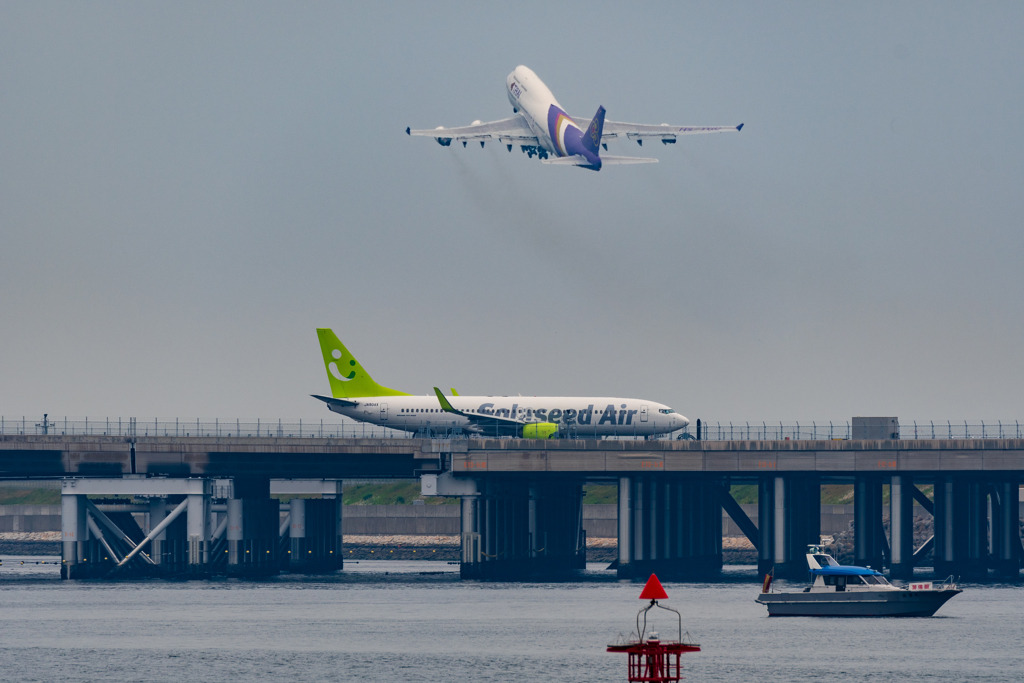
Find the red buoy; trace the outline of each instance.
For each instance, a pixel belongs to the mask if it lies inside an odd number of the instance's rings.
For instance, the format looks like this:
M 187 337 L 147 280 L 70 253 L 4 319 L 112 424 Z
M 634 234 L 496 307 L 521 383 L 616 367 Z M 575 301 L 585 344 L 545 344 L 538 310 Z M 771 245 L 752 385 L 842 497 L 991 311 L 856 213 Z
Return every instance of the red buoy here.
M 650 604 L 637 614 L 637 636 L 624 642 L 607 646 L 607 652 L 626 652 L 628 656 L 628 681 L 640 683 L 675 683 L 682 679 L 680 657 L 682 652 L 700 652 L 700 644 L 685 642 L 681 627 L 681 615 L 678 611 L 658 604 L 658 600 L 668 598 L 667 594 L 656 575 L 652 574 L 640 595 L 640 599 L 650 600 Z M 679 628 L 678 639 L 674 641 L 662 640 L 654 631 L 647 635 L 647 612 L 655 607 L 677 613 Z M 643 626 L 639 619 L 643 614 Z

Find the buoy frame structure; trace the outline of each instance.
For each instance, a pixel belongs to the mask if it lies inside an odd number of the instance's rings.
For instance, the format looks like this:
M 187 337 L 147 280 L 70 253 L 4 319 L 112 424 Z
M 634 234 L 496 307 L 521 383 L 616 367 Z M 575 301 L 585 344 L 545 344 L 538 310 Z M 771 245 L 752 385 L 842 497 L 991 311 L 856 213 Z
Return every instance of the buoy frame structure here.
M 643 643 L 646 630 L 648 612 L 655 607 L 676 613 L 678 620 L 678 635 L 677 642 L 682 642 L 681 614 L 678 610 L 662 605 L 657 601 L 668 599 L 668 595 L 657 576 L 652 573 L 639 597 L 642 600 L 650 600 L 650 604 L 640 610 L 637 615 L 637 632 L 640 642 Z M 641 615 L 644 619 L 641 627 Z

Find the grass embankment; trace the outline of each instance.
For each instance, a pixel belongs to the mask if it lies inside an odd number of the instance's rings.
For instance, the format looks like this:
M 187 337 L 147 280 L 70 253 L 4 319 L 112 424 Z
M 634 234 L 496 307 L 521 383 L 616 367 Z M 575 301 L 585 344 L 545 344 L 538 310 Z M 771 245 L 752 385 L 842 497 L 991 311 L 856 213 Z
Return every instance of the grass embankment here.
M 61 505 L 61 493 L 59 489 L 10 489 L 0 488 L 0 505 Z
M 820 503 L 827 505 L 852 505 L 854 501 L 854 487 L 851 483 L 846 485 L 821 485 Z M 731 493 L 739 504 L 757 504 L 758 485 L 737 485 L 731 487 Z M 933 499 L 933 485 L 917 486 L 929 499 Z M 889 485 L 883 485 L 883 504 L 889 504 Z

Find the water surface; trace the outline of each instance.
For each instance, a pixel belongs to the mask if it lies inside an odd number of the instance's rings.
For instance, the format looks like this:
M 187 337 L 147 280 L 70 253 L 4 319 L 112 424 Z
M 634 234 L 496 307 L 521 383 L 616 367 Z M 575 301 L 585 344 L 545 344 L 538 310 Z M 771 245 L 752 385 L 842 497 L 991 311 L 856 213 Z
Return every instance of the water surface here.
M 456 567 L 443 562 L 366 561 L 347 565 L 345 573 L 317 580 L 286 575 L 267 581 L 58 581 L 56 565 L 21 565 L 5 557 L 0 573 L 0 680 L 7 681 L 387 681 L 626 681 L 625 655 L 605 653 L 604 645 L 633 630 L 641 585 L 617 580 L 598 563 L 576 582 L 524 584 L 461 582 Z M 765 609 L 753 601 L 761 585 L 751 568 L 731 571 L 721 584 L 666 584 L 670 605 L 683 612 L 683 628 L 702 644 L 703 652 L 684 656 L 687 681 L 818 681 L 822 680 L 1019 681 L 1024 677 L 1024 589 L 1011 585 L 970 586 L 929 619 L 767 618 Z M 675 617 L 664 613 L 654 625 L 661 634 L 675 634 Z

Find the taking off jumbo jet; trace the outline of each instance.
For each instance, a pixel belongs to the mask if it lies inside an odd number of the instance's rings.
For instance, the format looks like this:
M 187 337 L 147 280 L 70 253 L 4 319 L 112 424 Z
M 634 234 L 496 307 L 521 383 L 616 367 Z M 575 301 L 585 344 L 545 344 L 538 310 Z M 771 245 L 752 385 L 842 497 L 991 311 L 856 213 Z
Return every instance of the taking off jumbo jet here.
M 453 390 L 450 399 L 434 387 L 434 395 L 416 396 L 382 386 L 376 383 L 330 329 L 316 329 L 332 393 L 331 397 L 314 395 L 332 411 L 359 421 L 411 432 L 426 430 L 445 432 L 454 428 L 482 436 L 512 436 L 522 438 L 545 439 L 576 435 L 581 437 L 630 436 L 652 437 L 686 428 L 690 420 L 665 405 L 650 400 L 607 397 L 554 397 L 460 396 Z
M 569 117 L 548 88 L 532 70 L 519 65 L 506 79 L 506 93 L 516 116 L 492 122 L 475 121 L 469 126 L 450 128 L 438 127 L 432 130 L 405 130 L 408 135 L 434 137 L 441 146 L 450 146 L 453 140 L 461 141 L 464 147 L 471 141 L 478 141 L 482 148 L 487 141 L 496 141 L 507 146 L 509 153 L 516 144 L 531 158 L 535 155 L 545 164 L 577 166 L 597 171 L 604 165 L 623 164 L 657 163 L 655 158 L 600 155 L 601 148 L 607 151 L 607 140 L 623 136 L 642 145 L 644 138 L 659 140 L 664 144 L 674 144 L 678 136 L 684 135 L 741 131 L 743 124 L 728 126 L 679 126 L 623 123 L 605 119 L 605 109 L 600 107 L 588 126 L 585 118 Z

